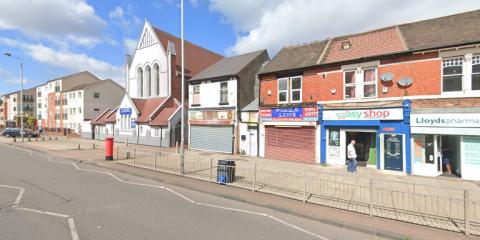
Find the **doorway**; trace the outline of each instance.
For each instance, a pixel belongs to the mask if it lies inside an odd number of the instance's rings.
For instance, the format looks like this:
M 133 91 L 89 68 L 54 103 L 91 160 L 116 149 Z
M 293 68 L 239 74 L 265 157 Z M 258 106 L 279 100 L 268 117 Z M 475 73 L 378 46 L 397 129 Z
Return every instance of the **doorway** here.
M 366 167 L 367 165 L 371 165 L 376 166 L 377 157 L 376 140 L 376 132 L 370 131 L 346 131 L 346 142 L 345 146 L 349 146 L 348 145 L 352 139 L 356 141 L 355 148 L 357 155 L 357 162 L 358 166 Z M 347 150 L 347 147 L 345 147 L 345 154 Z
M 439 136 L 439 148 L 441 155 L 441 159 L 437 162 L 441 163 L 439 167 L 439 171 L 442 172 L 442 176 L 453 177 L 461 177 L 461 140 L 460 136 L 444 135 Z M 449 168 L 450 170 L 451 173 L 449 173 Z

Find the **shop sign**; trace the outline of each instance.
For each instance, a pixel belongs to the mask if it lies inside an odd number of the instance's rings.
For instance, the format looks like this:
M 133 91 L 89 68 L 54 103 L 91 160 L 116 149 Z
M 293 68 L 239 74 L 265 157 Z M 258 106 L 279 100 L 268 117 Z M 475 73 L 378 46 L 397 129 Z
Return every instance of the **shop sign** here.
M 403 120 L 403 108 L 386 108 L 384 109 L 363 109 L 341 110 L 325 110 L 323 113 L 323 120 Z
M 411 114 L 411 126 L 418 127 L 460 127 L 458 128 L 467 127 L 480 127 L 480 114 L 470 113 L 471 114 L 461 113 L 454 114 Z
M 279 108 L 272 108 L 260 109 L 260 119 L 264 121 L 318 121 L 318 110 L 317 106 L 310 106 L 308 107 L 301 107 Z
M 130 128 L 134 129 L 135 127 L 136 129 L 136 119 L 131 119 L 130 126 Z
M 132 108 L 121 108 L 119 109 L 120 115 L 131 115 L 132 113 Z
M 189 119 L 192 120 L 234 120 L 234 111 L 232 110 L 227 110 L 223 111 L 190 111 L 189 114 Z

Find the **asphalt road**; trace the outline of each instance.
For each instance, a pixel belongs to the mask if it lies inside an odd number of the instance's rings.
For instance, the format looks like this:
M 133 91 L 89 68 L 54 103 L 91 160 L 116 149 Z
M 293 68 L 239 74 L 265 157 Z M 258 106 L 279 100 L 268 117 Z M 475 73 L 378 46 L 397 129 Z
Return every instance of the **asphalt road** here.
M 90 239 L 115 240 L 126 239 L 130 240 L 145 239 L 223 239 L 241 239 L 258 240 L 273 239 L 380 239 L 373 236 L 273 210 L 157 182 L 62 159 L 52 158 L 47 155 L 16 148 L 0 144 L 0 240 L 61 239 L 85 240 Z

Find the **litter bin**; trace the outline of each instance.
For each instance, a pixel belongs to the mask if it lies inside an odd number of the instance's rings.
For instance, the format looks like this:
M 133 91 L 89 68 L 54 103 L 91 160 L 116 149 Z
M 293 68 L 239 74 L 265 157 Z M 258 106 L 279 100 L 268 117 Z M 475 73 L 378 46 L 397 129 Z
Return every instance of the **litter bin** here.
M 221 184 L 231 183 L 235 181 L 235 168 L 236 166 L 235 161 L 231 160 L 218 160 L 217 167 L 217 182 Z
M 112 137 L 108 137 L 106 138 L 105 139 L 105 160 L 113 160 L 113 152 L 114 138 Z

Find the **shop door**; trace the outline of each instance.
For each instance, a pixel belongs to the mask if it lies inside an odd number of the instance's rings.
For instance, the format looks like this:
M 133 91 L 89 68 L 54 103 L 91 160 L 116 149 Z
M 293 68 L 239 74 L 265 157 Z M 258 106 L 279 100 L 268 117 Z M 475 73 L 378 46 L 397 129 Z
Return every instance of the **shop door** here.
M 403 137 L 402 135 L 392 134 L 385 134 L 384 137 L 384 153 L 385 169 L 389 170 L 402 171 L 403 171 Z
M 315 162 L 315 127 L 285 127 L 265 126 L 265 154 L 266 158 L 311 163 Z
M 257 156 L 258 149 L 257 138 L 257 129 L 259 129 L 255 126 L 248 126 L 247 135 L 248 144 L 247 155 L 252 156 Z
M 213 151 L 218 152 L 233 153 L 233 126 L 191 126 L 190 131 L 190 149 Z

